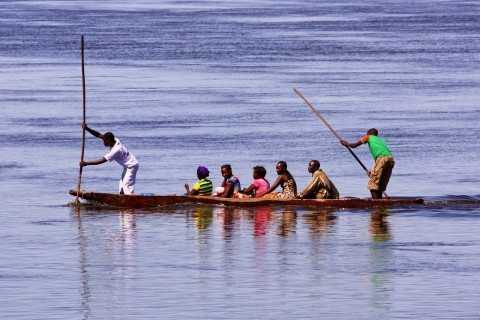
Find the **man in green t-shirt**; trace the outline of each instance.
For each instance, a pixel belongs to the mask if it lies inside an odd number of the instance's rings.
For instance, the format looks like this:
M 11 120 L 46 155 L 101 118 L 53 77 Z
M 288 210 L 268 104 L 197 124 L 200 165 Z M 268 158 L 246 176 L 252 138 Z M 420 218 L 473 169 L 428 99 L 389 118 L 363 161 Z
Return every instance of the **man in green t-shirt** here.
M 390 179 L 395 162 L 392 154 L 386 143 L 382 138 L 378 137 L 378 130 L 374 128 L 368 130 L 366 135 L 361 138 L 355 143 L 350 144 L 349 141 L 341 140 L 342 145 L 347 146 L 351 148 L 355 148 L 363 144 L 367 143 L 375 162 L 372 171 L 369 172 L 370 179 L 368 183 L 368 188 L 370 191 L 373 199 L 381 199 L 384 192 Z

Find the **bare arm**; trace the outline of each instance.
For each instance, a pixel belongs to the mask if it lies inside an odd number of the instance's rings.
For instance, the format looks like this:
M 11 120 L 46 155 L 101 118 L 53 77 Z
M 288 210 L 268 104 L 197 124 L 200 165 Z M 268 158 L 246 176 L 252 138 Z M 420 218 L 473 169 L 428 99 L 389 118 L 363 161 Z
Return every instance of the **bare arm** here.
M 227 183 L 225 187 L 224 188 L 224 192 L 218 195 L 220 197 L 229 197 L 232 190 L 233 185 L 231 183 Z
M 186 195 L 198 195 L 199 193 L 199 191 L 194 189 L 190 190 L 190 188 L 188 184 L 183 185 L 185 186 L 186 191 Z
M 270 188 L 266 193 L 266 194 L 269 193 L 273 192 L 284 180 L 286 178 L 282 175 L 283 176 L 279 176 L 276 180 L 271 186 Z
M 254 192 L 255 187 L 252 183 L 250 186 L 243 190 L 242 191 L 241 193 L 249 195 L 253 195 L 253 190 Z
M 189 195 L 198 195 L 199 193 L 199 191 L 197 190 L 192 189 L 188 194 Z
M 81 161 L 80 164 L 81 167 L 92 165 L 99 165 L 104 163 L 107 162 L 107 158 L 106 160 L 103 156 L 101 159 L 89 161 Z
M 357 142 L 353 143 L 349 143 L 349 142 L 345 140 L 341 140 L 341 144 L 347 147 L 354 148 L 355 148 L 363 144 L 362 140 L 358 140 Z
M 85 124 L 85 127 L 86 131 L 87 131 L 94 136 L 98 138 L 102 138 L 102 134 L 98 132 L 93 129 L 92 129 Z
M 316 177 L 313 177 L 309 182 L 308 184 L 304 189 L 298 196 L 300 198 L 309 198 L 314 193 L 316 185 L 318 182 Z

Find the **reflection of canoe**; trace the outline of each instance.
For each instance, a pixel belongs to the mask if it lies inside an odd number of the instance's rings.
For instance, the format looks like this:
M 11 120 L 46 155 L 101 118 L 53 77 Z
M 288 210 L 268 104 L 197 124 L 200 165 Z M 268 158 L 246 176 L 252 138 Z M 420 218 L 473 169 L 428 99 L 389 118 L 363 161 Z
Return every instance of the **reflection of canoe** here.
M 392 198 L 377 200 L 357 198 L 344 198 L 336 200 L 279 200 L 256 198 L 258 199 L 229 199 L 216 197 L 196 196 L 158 195 L 124 195 L 108 193 L 87 192 L 81 191 L 79 197 L 86 200 L 98 203 L 117 207 L 140 208 L 148 208 L 165 205 L 205 203 L 208 204 L 221 204 L 235 206 L 288 205 L 302 207 L 323 207 L 346 208 L 365 208 L 374 207 L 397 206 L 419 205 L 424 203 L 423 199 L 419 198 Z M 76 196 L 76 190 L 69 190 L 71 195 Z

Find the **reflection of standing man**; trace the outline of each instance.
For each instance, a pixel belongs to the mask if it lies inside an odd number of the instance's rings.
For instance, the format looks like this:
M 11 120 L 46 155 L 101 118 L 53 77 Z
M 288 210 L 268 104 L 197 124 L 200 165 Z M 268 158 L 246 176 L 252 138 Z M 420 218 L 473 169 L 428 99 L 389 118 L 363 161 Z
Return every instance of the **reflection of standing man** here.
M 114 160 L 123 167 L 123 172 L 119 184 L 119 194 L 133 194 L 136 180 L 136 176 L 139 166 L 138 162 L 134 155 L 128 151 L 128 150 L 110 131 L 102 134 L 90 128 L 86 125 L 84 125 L 87 131 L 94 136 L 102 140 L 105 146 L 110 148 L 109 152 L 105 156 L 100 159 L 91 161 L 81 161 L 79 166 L 98 165 Z
M 392 305 L 393 298 L 390 293 L 395 292 L 394 287 L 395 282 L 392 278 L 392 272 L 383 272 L 396 264 L 394 250 L 392 245 L 377 245 L 391 240 L 391 235 L 389 231 L 388 220 L 388 210 L 385 208 L 374 208 L 371 213 L 370 224 L 369 230 L 372 237 L 372 243 L 369 247 L 369 259 L 368 257 L 370 273 L 370 300 L 375 302 L 383 312 L 388 315 L 391 309 L 388 306 Z
M 121 230 L 121 238 L 123 242 L 128 247 L 132 246 L 135 242 L 136 238 L 136 217 L 134 209 L 119 209 L 120 215 L 119 214 Z
M 388 215 L 388 210 L 385 208 L 377 208 L 371 213 L 370 228 L 369 228 L 372 235 L 374 241 L 379 242 L 390 240 L 391 236 L 387 219 Z

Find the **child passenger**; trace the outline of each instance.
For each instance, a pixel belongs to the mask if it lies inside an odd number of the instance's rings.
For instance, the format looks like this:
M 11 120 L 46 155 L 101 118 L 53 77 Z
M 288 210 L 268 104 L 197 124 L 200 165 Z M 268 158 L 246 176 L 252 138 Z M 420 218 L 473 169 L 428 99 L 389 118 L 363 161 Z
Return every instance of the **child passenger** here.
M 207 167 L 203 166 L 199 166 L 197 169 L 197 174 L 198 180 L 193 186 L 191 190 L 188 184 L 185 184 L 186 194 L 189 195 L 210 196 L 212 193 L 213 186 L 212 182 L 208 179 L 209 173 L 209 171 Z
M 250 197 L 259 198 L 263 196 L 270 188 L 269 182 L 265 179 L 266 173 L 266 169 L 262 166 L 255 166 L 253 169 L 253 180 L 250 186 L 238 193 L 237 192 L 237 197 L 240 198 Z

